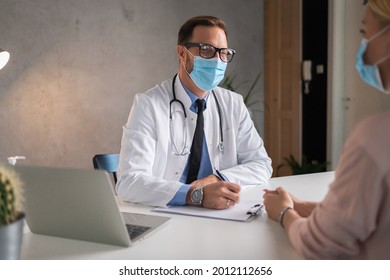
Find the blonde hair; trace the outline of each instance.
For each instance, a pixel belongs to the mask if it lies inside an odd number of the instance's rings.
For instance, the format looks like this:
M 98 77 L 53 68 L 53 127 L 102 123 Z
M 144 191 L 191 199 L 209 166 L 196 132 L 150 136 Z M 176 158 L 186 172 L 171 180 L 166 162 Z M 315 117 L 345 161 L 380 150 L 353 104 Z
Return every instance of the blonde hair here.
M 386 25 L 390 25 L 390 1 L 388 0 L 368 0 L 368 5 L 375 15 L 381 24 Z

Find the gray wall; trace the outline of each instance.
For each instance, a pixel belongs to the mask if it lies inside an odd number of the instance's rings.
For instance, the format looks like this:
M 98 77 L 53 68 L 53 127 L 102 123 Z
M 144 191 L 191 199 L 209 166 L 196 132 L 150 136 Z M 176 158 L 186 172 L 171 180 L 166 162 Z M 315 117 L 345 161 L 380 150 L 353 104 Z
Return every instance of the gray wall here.
M 11 59 L 5 68 L 0 71 L 0 161 L 5 161 L 8 156 L 21 155 L 26 156 L 26 164 L 92 168 L 91 158 L 95 153 L 119 152 L 122 127 L 126 121 L 135 93 L 144 91 L 166 79 L 171 78 L 178 68 L 176 49 L 177 32 L 183 22 L 193 16 L 204 14 L 219 16 L 226 21 L 229 33 L 229 46 L 237 50 L 237 55 L 227 69 L 229 74 L 237 73 L 236 83 L 254 79 L 263 68 L 263 0 L 199 0 L 195 1 L 179 0 L 19 0 L 11 1 L 1 0 L 0 19 L 0 47 L 11 52 Z M 255 109 L 254 119 L 261 135 L 263 130 L 263 105 L 260 101 Z M 256 100 L 263 100 L 263 80 L 256 87 Z M 238 89 L 244 91 L 250 86 L 247 82 Z

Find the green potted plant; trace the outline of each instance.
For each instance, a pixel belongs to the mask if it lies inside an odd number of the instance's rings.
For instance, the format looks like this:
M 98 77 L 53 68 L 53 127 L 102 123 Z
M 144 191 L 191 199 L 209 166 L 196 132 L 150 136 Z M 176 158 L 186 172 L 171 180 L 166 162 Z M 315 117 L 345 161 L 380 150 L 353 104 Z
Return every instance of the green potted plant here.
M 22 183 L 15 171 L 0 164 L 0 259 L 20 259 L 22 236 L 23 238 L 24 215 L 22 207 L 23 200 L 22 187 Z
M 291 169 L 293 175 L 305 174 L 321 172 L 327 171 L 326 170 L 328 163 L 326 162 L 309 161 L 305 155 L 302 156 L 302 161 L 303 162 L 299 163 L 292 154 L 288 158 L 284 158 L 284 160 Z M 283 164 L 278 167 L 278 169 L 281 167 L 285 165 Z
M 259 100 L 253 101 L 252 102 L 251 98 L 253 91 L 261 76 L 261 71 L 256 77 L 254 81 L 251 84 L 248 90 L 244 93 L 243 92 L 243 97 L 245 105 L 249 108 L 259 102 Z M 220 85 L 222 87 L 235 92 L 238 92 L 238 88 L 245 83 L 246 83 L 250 81 L 245 81 L 238 84 L 239 85 L 234 85 L 234 81 L 236 77 L 235 73 L 234 75 L 227 75 Z
M 250 81 L 243 81 L 239 83 L 235 83 L 236 74 L 230 75 L 226 75 L 225 79 L 221 82 L 220 86 L 229 90 L 233 91 L 237 93 L 239 92 L 238 89 L 245 84 L 246 84 L 250 83 L 249 87 L 245 90 L 240 91 L 243 97 L 244 104 L 245 104 L 252 119 L 254 118 L 254 112 L 259 111 L 254 109 L 254 105 L 260 102 L 260 100 L 253 100 L 253 93 L 255 92 L 254 89 L 260 78 L 262 73 L 260 72 L 252 82 Z M 255 126 L 258 131 L 259 129 L 257 125 L 255 121 Z M 265 102 L 264 104 L 265 108 L 267 108 Z

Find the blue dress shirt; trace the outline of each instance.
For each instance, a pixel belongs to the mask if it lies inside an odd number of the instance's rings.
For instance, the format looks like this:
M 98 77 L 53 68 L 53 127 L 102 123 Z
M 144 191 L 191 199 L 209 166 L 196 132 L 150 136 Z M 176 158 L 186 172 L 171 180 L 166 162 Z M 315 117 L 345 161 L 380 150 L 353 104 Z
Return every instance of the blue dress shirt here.
M 181 206 L 186 205 L 186 199 L 187 193 L 191 186 L 190 184 L 184 184 L 187 178 L 189 167 L 189 161 L 188 159 L 186 165 L 180 180 L 183 184 L 179 189 L 168 205 L 179 205 Z M 209 155 L 205 135 L 203 141 L 202 154 L 200 168 L 198 174 L 200 178 L 204 178 L 213 173 L 212 167 Z M 194 94 L 182 83 L 183 86 L 186 92 L 189 96 L 191 100 L 190 110 L 197 113 L 197 109 L 196 100 L 199 98 Z M 207 108 L 207 100 L 211 92 L 208 92 L 205 98 L 206 104 L 205 111 Z

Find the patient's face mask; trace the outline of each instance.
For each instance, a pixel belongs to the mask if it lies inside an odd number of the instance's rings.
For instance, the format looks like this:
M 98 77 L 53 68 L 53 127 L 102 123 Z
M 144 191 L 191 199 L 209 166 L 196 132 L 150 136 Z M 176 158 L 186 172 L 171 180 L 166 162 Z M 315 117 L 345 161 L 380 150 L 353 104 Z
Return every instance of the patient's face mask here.
M 208 59 L 203 58 L 199 56 L 195 56 L 186 49 L 194 58 L 194 64 L 191 73 L 187 72 L 194 83 L 201 89 L 205 91 L 208 91 L 213 89 L 221 82 L 224 77 L 225 71 L 228 64 L 224 62 L 217 57 Z
M 378 65 L 388 59 L 390 55 L 387 55 L 372 65 L 368 65 L 364 63 L 363 57 L 365 52 L 367 48 L 368 43 L 376 38 L 386 31 L 390 26 L 387 26 L 375 35 L 369 39 L 362 39 L 356 58 L 356 68 L 359 73 L 361 78 L 364 82 L 381 91 L 387 94 L 390 92 L 384 89 L 379 70 Z

